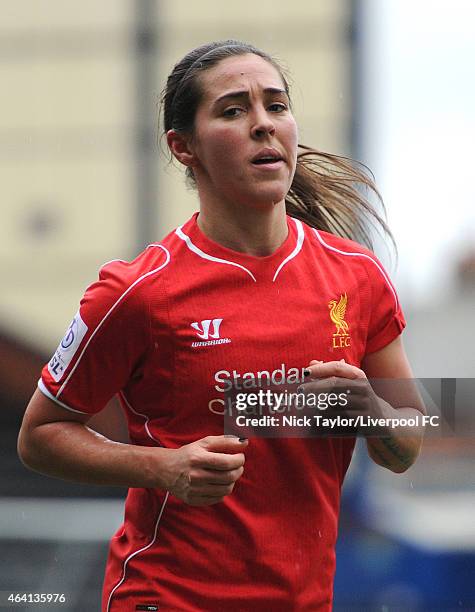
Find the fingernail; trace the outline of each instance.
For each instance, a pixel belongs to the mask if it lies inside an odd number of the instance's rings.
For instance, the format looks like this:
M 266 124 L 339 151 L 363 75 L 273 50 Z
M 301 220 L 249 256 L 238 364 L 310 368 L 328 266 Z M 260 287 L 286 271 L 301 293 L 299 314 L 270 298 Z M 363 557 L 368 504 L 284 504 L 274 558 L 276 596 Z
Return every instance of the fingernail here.
M 305 377 L 309 376 L 310 374 L 310 370 L 308 369 L 304 369 L 303 373 Z
M 239 442 L 243 443 L 247 441 L 247 438 L 245 437 L 241 437 L 240 439 L 239 437 Z

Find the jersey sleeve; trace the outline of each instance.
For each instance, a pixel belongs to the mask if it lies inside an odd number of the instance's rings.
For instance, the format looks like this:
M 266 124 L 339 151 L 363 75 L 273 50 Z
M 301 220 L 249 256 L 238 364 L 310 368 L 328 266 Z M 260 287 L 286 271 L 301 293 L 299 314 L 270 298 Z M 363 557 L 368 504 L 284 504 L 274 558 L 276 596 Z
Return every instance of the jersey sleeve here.
M 49 363 L 44 366 L 38 386 L 42 392 L 57 403 L 70 410 L 91 415 L 100 411 L 115 394 L 124 387 L 137 369 L 150 343 L 149 309 L 140 289 L 140 278 L 134 280 L 126 262 L 111 262 L 100 270 L 98 281 L 88 287 L 81 301 L 77 312 Z
M 396 291 L 388 275 L 381 264 L 375 256 L 371 253 L 371 263 L 366 259 L 366 267 L 370 282 L 371 288 L 371 310 L 369 320 L 366 347 L 366 354 L 372 353 L 382 348 L 394 340 L 397 336 L 401 334 L 406 325 L 405 320 Z

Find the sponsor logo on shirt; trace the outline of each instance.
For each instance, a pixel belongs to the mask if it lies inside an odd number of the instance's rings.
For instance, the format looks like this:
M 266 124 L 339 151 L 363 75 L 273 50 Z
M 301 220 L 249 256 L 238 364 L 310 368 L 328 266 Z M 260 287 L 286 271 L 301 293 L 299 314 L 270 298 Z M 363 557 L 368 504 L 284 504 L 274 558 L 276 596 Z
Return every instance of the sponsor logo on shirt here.
M 81 342 L 88 330 L 88 328 L 82 319 L 78 310 L 71 323 L 48 365 L 48 370 L 54 380 L 59 382 L 75 354 Z
M 305 367 L 288 367 L 285 363 L 281 363 L 279 367 L 273 370 L 248 371 L 244 372 L 235 370 L 229 371 L 224 369 L 215 372 L 213 381 L 215 390 L 221 393 L 227 393 L 233 390 L 243 390 L 259 388 L 266 388 L 270 385 L 276 386 L 283 385 L 293 385 L 305 382 Z M 212 413 L 220 415 L 229 414 L 233 414 L 232 397 L 220 397 L 209 400 L 208 407 Z
M 351 340 L 348 323 L 345 321 L 345 317 L 348 299 L 346 293 L 345 293 L 340 296 L 339 301 L 335 300 L 331 300 L 328 304 L 330 319 L 336 325 L 336 330 L 333 334 L 332 341 L 333 339 L 332 349 L 349 347 Z
M 203 339 L 199 341 L 192 342 L 191 346 L 194 348 L 202 346 L 207 346 L 232 343 L 230 338 L 220 338 L 220 327 L 223 320 L 222 318 L 216 318 L 214 319 L 207 319 L 200 322 L 195 322 L 191 323 L 191 327 L 195 330 L 198 337 Z

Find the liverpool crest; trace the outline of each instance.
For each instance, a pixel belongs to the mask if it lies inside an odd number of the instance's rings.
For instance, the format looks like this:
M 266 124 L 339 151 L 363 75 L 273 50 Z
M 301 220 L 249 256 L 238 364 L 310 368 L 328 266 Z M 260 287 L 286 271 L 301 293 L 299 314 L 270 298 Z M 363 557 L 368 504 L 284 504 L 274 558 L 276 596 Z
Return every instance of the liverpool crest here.
M 349 324 L 345 321 L 345 316 L 348 300 L 346 292 L 345 294 L 341 295 L 338 302 L 336 300 L 332 300 L 328 303 L 328 307 L 330 310 L 330 315 L 331 321 L 336 325 L 336 330 L 333 335 L 333 348 L 341 348 L 350 346 Z

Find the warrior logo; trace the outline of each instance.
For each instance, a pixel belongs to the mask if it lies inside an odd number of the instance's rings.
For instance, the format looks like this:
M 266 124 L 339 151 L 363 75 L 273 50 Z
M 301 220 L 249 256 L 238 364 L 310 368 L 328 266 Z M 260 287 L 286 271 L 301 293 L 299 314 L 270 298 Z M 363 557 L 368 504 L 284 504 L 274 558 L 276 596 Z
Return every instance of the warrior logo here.
M 223 320 L 222 318 L 216 318 L 214 319 L 207 319 L 200 322 L 195 322 L 191 323 L 191 327 L 196 331 L 198 337 L 204 340 L 201 342 L 195 341 L 190 345 L 194 348 L 204 346 L 210 346 L 214 345 L 227 344 L 231 343 L 231 338 L 220 338 L 220 327 Z
M 197 335 L 204 340 L 208 340 L 208 338 L 219 339 L 219 329 L 223 319 L 221 317 L 220 319 L 206 320 L 201 321 L 201 325 L 197 322 L 191 323 L 191 325 L 198 333 Z M 210 332 L 210 328 L 212 322 L 213 328 L 212 334 Z

